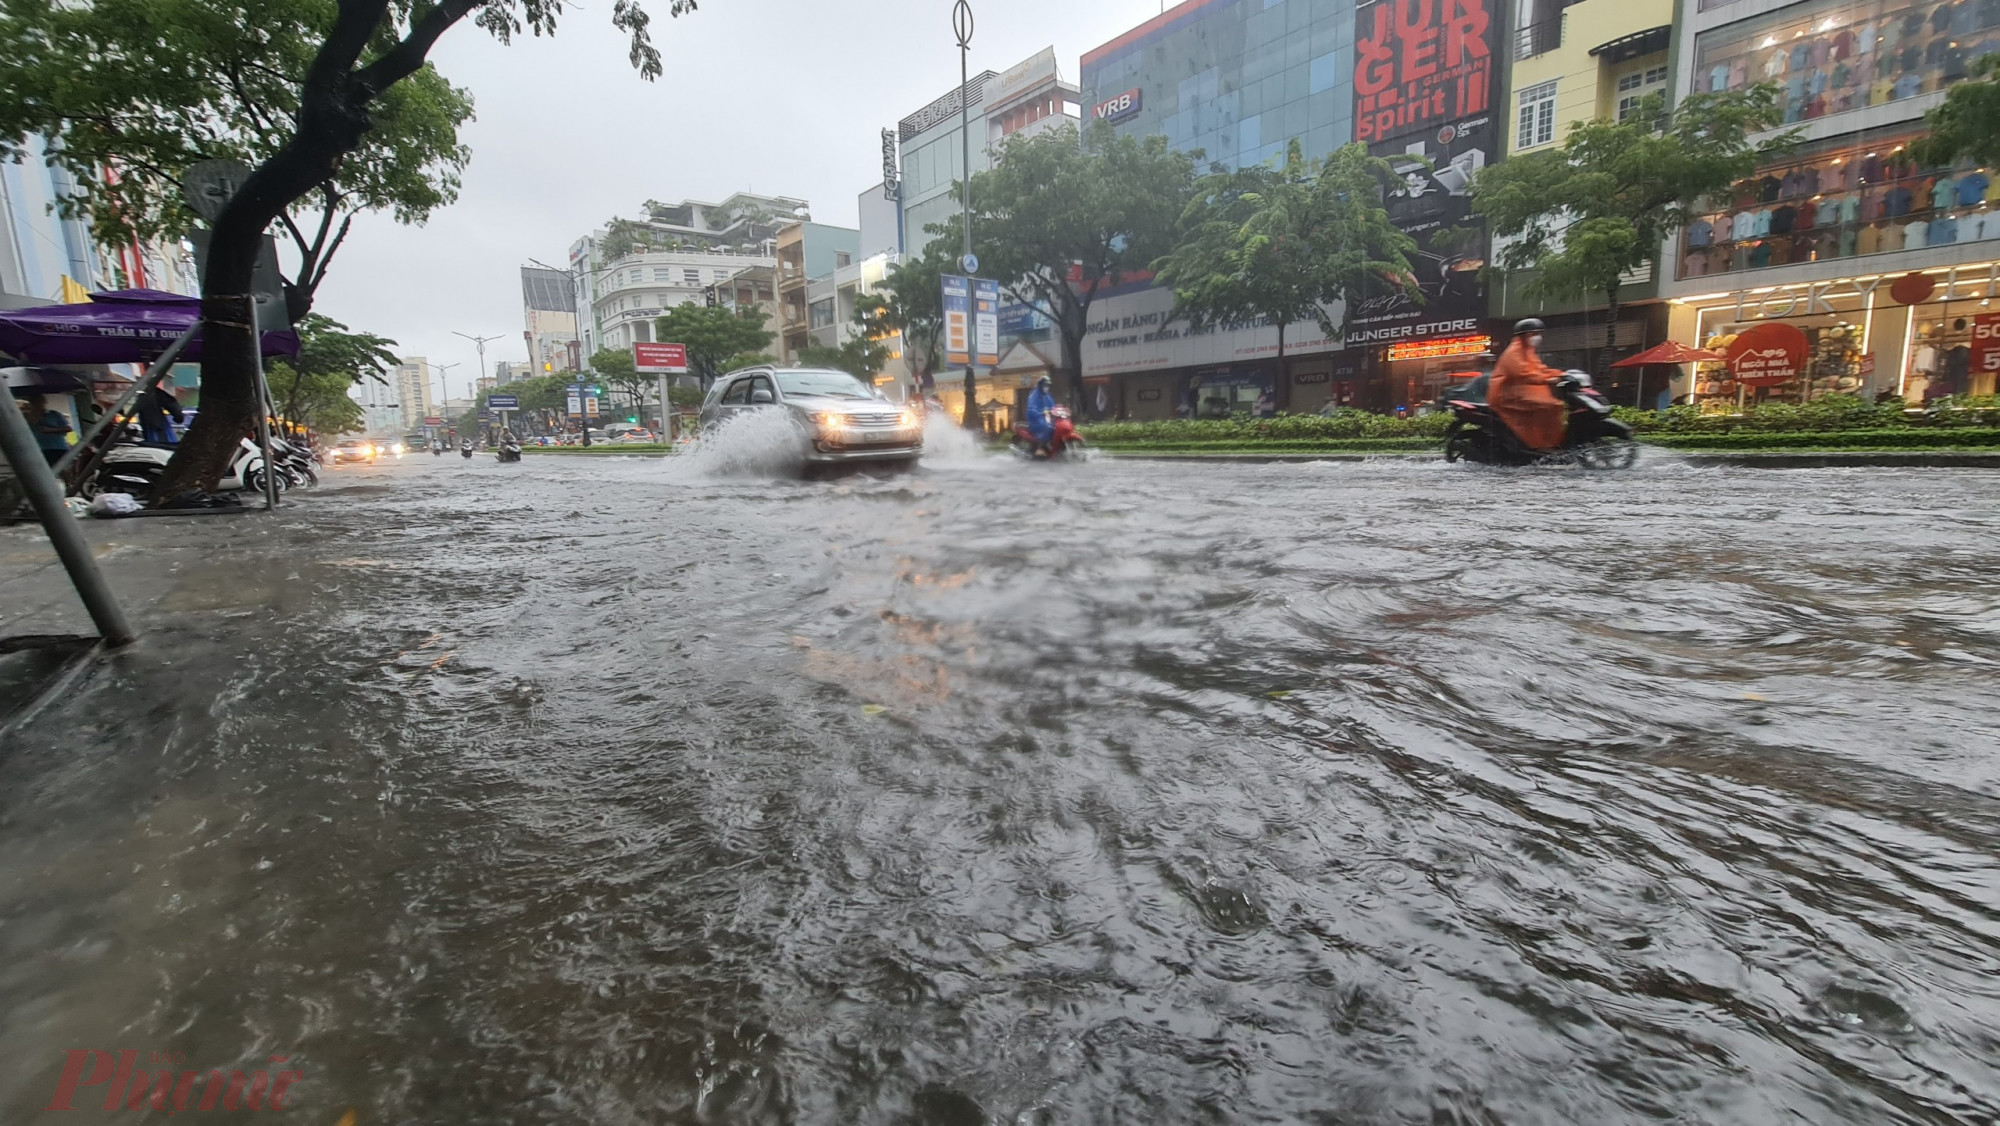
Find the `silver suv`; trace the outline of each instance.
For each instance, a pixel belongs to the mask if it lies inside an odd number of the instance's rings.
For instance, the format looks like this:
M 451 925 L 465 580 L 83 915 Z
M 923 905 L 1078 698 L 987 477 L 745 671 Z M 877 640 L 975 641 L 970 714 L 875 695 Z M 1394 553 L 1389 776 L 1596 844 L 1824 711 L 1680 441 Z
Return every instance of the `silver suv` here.
M 703 403 L 699 419 L 705 432 L 747 411 L 786 411 L 799 433 L 802 455 L 808 464 L 855 462 L 913 462 L 922 456 L 922 417 L 915 411 L 884 399 L 879 393 L 849 373 L 833 369 L 761 366 L 736 370 L 716 380 Z

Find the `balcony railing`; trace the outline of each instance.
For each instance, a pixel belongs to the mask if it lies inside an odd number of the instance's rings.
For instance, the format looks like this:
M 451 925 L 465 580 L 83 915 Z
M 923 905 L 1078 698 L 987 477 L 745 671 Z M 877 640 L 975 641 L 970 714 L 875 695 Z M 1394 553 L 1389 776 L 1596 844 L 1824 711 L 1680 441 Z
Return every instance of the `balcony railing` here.
M 1557 17 L 1521 27 L 1516 33 L 1515 58 L 1519 60 L 1530 58 L 1559 49 L 1563 42 L 1566 20 L 1566 12 Z

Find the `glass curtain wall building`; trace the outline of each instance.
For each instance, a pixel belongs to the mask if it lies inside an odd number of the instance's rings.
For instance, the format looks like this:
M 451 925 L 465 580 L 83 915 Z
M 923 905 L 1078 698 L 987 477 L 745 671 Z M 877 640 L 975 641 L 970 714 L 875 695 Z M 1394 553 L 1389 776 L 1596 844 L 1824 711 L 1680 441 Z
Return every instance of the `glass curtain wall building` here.
M 1177 150 L 1201 150 L 1209 160 L 1232 167 L 1283 158 L 1288 141 L 1298 138 L 1308 158 L 1323 157 L 1353 138 L 1351 90 L 1356 9 L 1352 0 L 1189 0 L 1083 56 L 1080 75 L 1087 118 L 1110 121 L 1121 132 L 1165 136 Z

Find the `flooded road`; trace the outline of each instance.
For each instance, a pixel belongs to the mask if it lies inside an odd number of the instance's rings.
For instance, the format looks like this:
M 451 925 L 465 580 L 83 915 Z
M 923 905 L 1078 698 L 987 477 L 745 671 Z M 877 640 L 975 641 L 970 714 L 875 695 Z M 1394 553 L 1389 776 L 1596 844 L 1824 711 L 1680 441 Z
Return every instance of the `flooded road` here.
M 78 1087 L 76 1112 L 46 1111 L 72 1049 L 173 1053 L 176 1069 L 299 1069 L 282 1121 L 380 1123 L 1781 1123 L 1994 1123 L 2000 1105 L 2000 472 L 1698 469 L 1661 459 L 1626 475 L 1477 471 L 1431 463 L 1035 466 L 955 458 L 906 477 L 812 483 L 701 475 L 687 463 L 532 456 L 523 466 L 425 459 L 338 473 L 278 516 L 92 525 L 111 565 L 153 584 L 136 609 L 148 640 L 90 675 L 0 756 L 0 1123 L 166 1121 L 163 1111 L 98 1111 L 107 1085 Z M 47 547 L 1 532 L 10 559 Z

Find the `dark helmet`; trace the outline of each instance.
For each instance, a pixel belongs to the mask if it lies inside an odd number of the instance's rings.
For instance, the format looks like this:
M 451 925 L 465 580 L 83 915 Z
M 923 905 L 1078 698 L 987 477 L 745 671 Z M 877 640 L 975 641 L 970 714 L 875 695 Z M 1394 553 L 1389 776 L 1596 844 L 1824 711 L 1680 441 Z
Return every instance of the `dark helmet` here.
M 1529 318 L 1519 321 L 1514 327 L 1514 334 L 1519 335 L 1529 335 L 1544 332 L 1544 324 L 1540 319 Z

